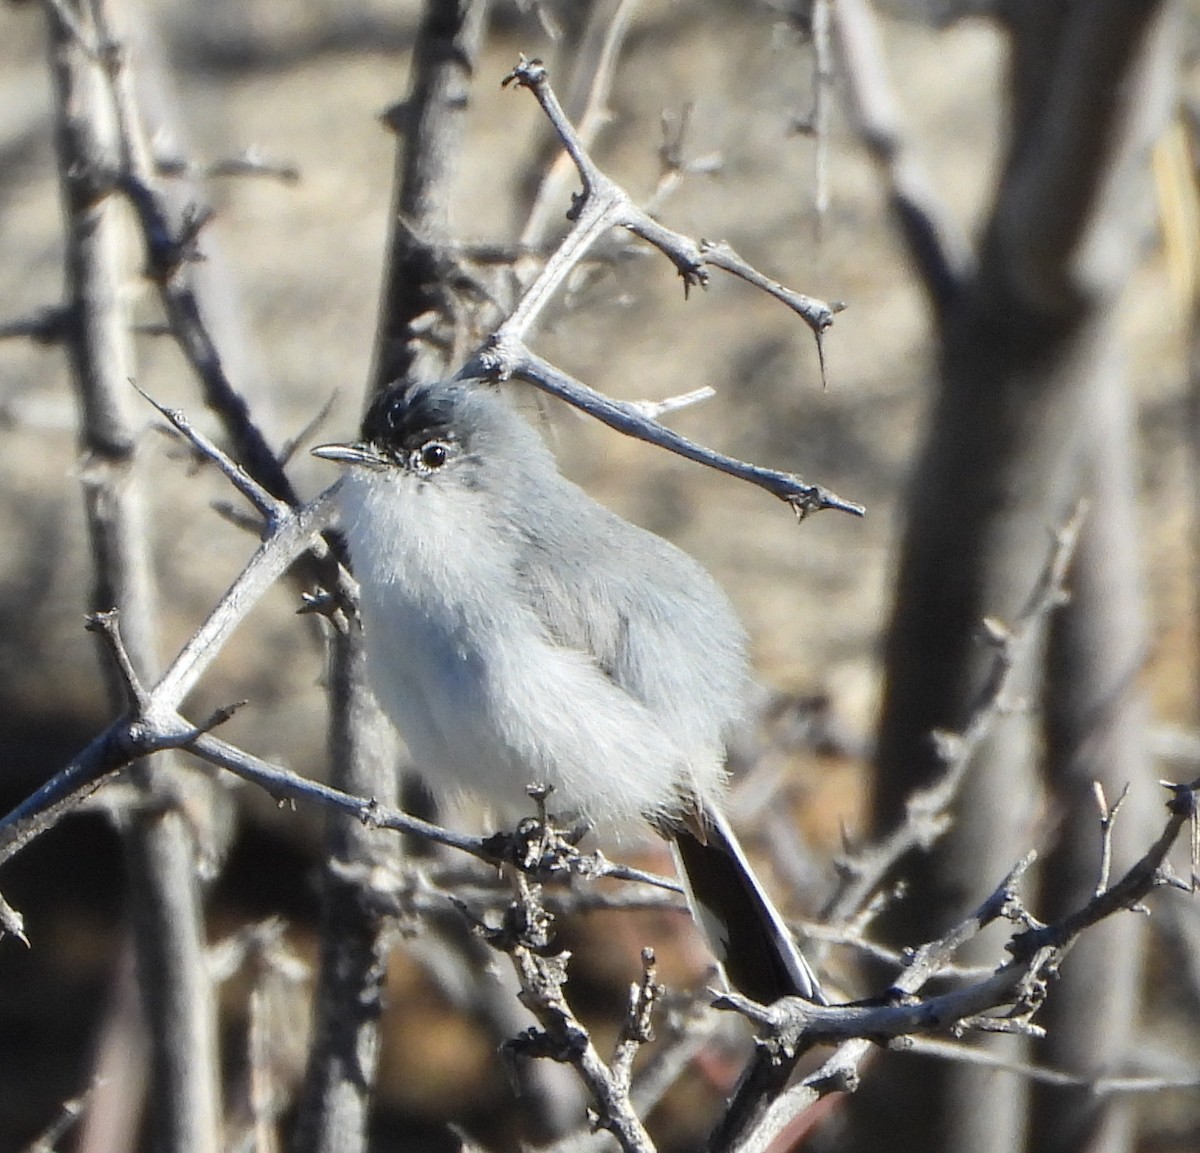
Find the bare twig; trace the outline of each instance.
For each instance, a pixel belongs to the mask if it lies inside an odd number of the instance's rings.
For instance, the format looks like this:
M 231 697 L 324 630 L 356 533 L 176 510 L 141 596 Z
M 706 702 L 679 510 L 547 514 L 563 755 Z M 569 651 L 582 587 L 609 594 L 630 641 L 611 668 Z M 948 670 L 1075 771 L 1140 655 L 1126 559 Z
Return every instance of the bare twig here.
M 193 425 L 183 410 L 165 408 L 134 382 L 134 389 L 168 421 L 177 434 L 193 446 L 196 451 L 215 464 L 230 482 L 262 515 L 268 530 L 290 512 L 290 506 L 272 494 L 249 475 L 247 471 Z
M 708 283 L 708 265 L 728 270 L 786 303 L 807 323 L 818 339 L 832 321 L 836 307 L 792 291 L 752 269 L 725 244 L 697 242 L 662 225 L 638 207 L 626 193 L 599 169 L 564 113 L 540 62 L 522 59 L 503 82 L 530 89 L 559 136 L 585 187 L 572 208 L 573 226 L 505 321 L 457 374 L 460 380 L 480 375 L 504 379 L 513 375 L 561 398 L 628 435 L 643 439 L 697 462 L 758 485 L 787 501 L 801 515 L 823 508 L 835 508 L 862 516 L 863 507 L 791 475 L 763 469 L 717 454 L 670 431 L 632 406 L 608 399 L 558 370 L 529 350 L 525 340 L 550 300 L 572 270 L 611 228 L 623 227 L 659 249 L 675 264 L 687 288 Z
M 1056 535 L 1054 549 L 1024 611 L 1010 630 L 996 622 L 986 622 L 988 639 L 993 643 L 995 654 L 993 665 L 971 718 L 961 734 L 935 734 L 945 769 L 935 781 L 908 798 L 906 820 L 882 841 L 854 857 L 843 857 L 837 862 L 842 883 L 823 911 L 821 920 L 837 922 L 852 916 L 898 861 L 911 849 L 931 847 L 947 827 L 949 808 L 970 766 L 973 754 L 1005 707 L 1005 694 L 1016 669 L 1047 615 L 1062 602 L 1066 577 L 1087 509 L 1081 503 L 1068 523 Z
M 925 1037 L 910 1037 L 907 1043 L 911 1052 L 938 1057 L 946 1060 L 976 1065 L 1014 1074 L 1030 1081 L 1054 1086 L 1083 1088 L 1100 1097 L 1118 1093 L 1129 1094 L 1158 1092 L 1171 1089 L 1188 1089 L 1200 1087 L 1200 1071 L 1174 1077 L 1145 1075 L 1106 1075 L 1088 1076 L 1045 1067 L 1029 1062 L 1010 1059 L 994 1051 L 947 1040 Z
M 943 314 L 958 297 L 972 267 L 970 249 L 956 222 L 938 197 L 930 179 L 913 158 L 901 132 L 898 105 L 889 85 L 881 44 L 870 0 L 837 0 L 832 5 L 832 25 L 859 133 L 868 151 L 887 179 L 893 208 L 926 291 L 938 311 Z
M 632 1084 L 633 1062 L 642 1046 L 653 1039 L 652 1018 L 656 1004 L 664 992 L 658 981 L 655 955 L 652 949 L 645 947 L 642 951 L 643 974 L 640 981 L 631 985 L 626 1015 L 610 1066 L 615 1082 L 628 1095 Z
M 94 1090 L 94 1085 L 81 1095 L 63 1103 L 58 1117 L 24 1149 L 24 1153 L 55 1153 L 64 1137 L 78 1124 L 79 1119 L 87 1109 Z
M 578 138 L 586 148 L 592 147 L 600 131 L 612 118 L 607 104 L 618 59 L 639 0 L 608 0 L 607 4 L 593 4 L 583 44 L 574 62 L 577 72 L 573 88 L 584 93 L 579 108 L 572 108 Z M 560 212 L 572 166 L 571 157 L 561 152 L 546 170 L 540 182 L 519 240 L 521 248 L 535 249 L 541 246 Z
M 591 1094 L 598 1110 L 597 1126 L 609 1130 L 626 1153 L 652 1153 L 654 1145 L 631 1104 L 627 1075 L 605 1064 L 588 1033 L 571 1008 L 565 994 L 569 954 L 551 949 L 551 919 L 540 903 L 540 890 L 519 873 L 513 875 L 517 895 L 501 928 L 493 929 L 480 925 L 480 932 L 497 948 L 509 955 L 520 980 L 522 1001 L 538 1020 L 542 1030 L 530 1030 L 509 1043 L 508 1052 L 515 1057 L 547 1057 L 573 1065 Z M 649 990 L 654 987 L 652 966 L 648 963 L 643 982 L 646 995 L 635 994 L 630 1013 L 639 1020 L 627 1030 L 630 1037 L 638 1036 L 644 1006 L 654 999 Z
M 499 331 L 506 338 L 523 339 L 567 273 L 604 232 L 613 227 L 625 227 L 663 252 L 676 266 L 687 289 L 694 285 L 707 285 L 706 264 L 725 267 L 720 260 L 721 246 L 708 246 L 719 257 L 710 261 L 704 246 L 664 226 L 641 210 L 632 199 L 595 164 L 561 107 L 541 63 L 522 59 L 502 83 L 516 84 L 532 92 L 561 139 L 585 186 L 571 213 L 576 225 Z M 817 334 L 832 323 L 834 308 L 806 297 L 806 307 L 796 310 L 794 301 L 788 302 Z
M 155 286 L 173 336 L 204 389 L 206 402 L 223 422 L 240 464 L 275 496 L 296 505 L 299 501 L 275 454 L 254 421 L 244 399 L 229 378 L 221 356 L 203 316 L 201 302 L 187 272 L 188 264 L 198 259 L 196 239 L 211 214 L 206 210 L 189 210 L 178 226 L 173 225 L 133 91 L 133 78 L 126 55 L 112 29 L 104 0 L 92 0 L 105 69 L 115 112 L 120 151 L 118 185 L 128 199 L 140 223 L 146 258 L 145 274 Z
M 329 491 L 298 512 L 290 514 L 254 554 L 244 571 L 150 692 L 145 715 L 116 722 L 98 736 L 72 762 L 0 821 L 0 864 L 53 825 L 100 785 L 102 780 L 139 757 L 194 740 L 197 730 L 176 711 L 253 605 L 305 549 L 326 547 L 318 534 L 326 527 L 332 513 Z
M 259 147 L 252 145 L 236 156 L 206 163 L 194 163 L 180 157 L 157 155 L 154 160 L 155 170 L 163 177 L 229 178 L 258 177 L 272 179 L 289 186 L 299 183 L 301 176 L 299 168 L 291 163 L 274 160 L 265 155 Z
M 1129 792 L 1129 784 L 1126 783 L 1116 801 L 1110 807 L 1105 796 L 1102 783 L 1093 781 L 1094 791 L 1100 816 L 1101 848 L 1101 858 L 1094 895 L 1100 895 L 1108 885 L 1112 862 L 1112 840 L 1116 818 Z
M 912 1034 L 933 1033 L 1008 1019 L 1022 1025 L 1038 1009 L 1064 955 L 1081 933 L 1108 917 L 1137 907 L 1154 888 L 1170 883 L 1164 870 L 1168 853 L 1196 814 L 1198 781 L 1187 785 L 1170 785 L 1169 817 L 1158 839 L 1119 881 L 1058 922 L 1044 926 L 1032 921 L 1016 899 L 1015 885 L 1030 858 L 1020 864 L 977 911 L 943 938 L 917 949 L 910 963 L 893 984 L 891 998 L 885 1003 L 822 1007 L 790 999 L 768 1009 L 729 993 L 722 1002 L 743 1012 L 768 1029 L 781 1054 L 795 1054 L 821 1041 L 845 1041 L 827 1064 L 770 1104 L 760 1121 L 727 1147 L 738 1153 L 762 1153 L 789 1122 L 826 1092 L 856 1088 L 858 1066 L 871 1044 Z M 1006 945 L 1012 959 L 978 982 L 920 1000 L 913 995 L 940 971 L 940 963 L 986 924 L 1002 916 L 1025 924 Z M 1008 1010 L 1002 1018 L 994 1015 L 998 1009 Z
M 812 0 L 812 43 L 815 63 L 814 70 L 812 129 L 815 144 L 814 173 L 814 203 L 817 225 L 817 235 L 821 235 L 829 201 L 828 160 L 829 151 L 830 107 L 834 93 L 835 76 L 831 40 L 831 10 L 834 6 L 831 0 Z
M 801 519 L 812 512 L 831 508 L 861 516 L 866 512 L 863 506 L 847 500 L 819 485 L 808 484 L 794 474 L 768 469 L 712 451 L 684 437 L 656 421 L 647 419 L 635 404 L 612 399 L 571 377 L 532 352 L 521 342 L 496 335 L 492 343 L 459 371 L 459 378 L 478 376 L 518 377 L 569 403 L 618 431 L 760 487 L 788 503 Z
M 938 745 L 945 766 L 940 778 L 908 799 L 906 819 L 892 834 L 867 851 L 838 860 L 841 883 L 819 918 L 836 924 L 857 919 L 882 881 L 906 852 L 934 844 L 948 826 L 948 811 L 966 774 L 972 754 L 1004 707 L 1004 695 L 1020 655 L 1031 643 L 1043 618 L 1063 600 L 1063 585 L 1086 510 L 1081 504 L 1069 523 L 1057 535 L 1055 547 L 1016 625 L 1010 631 L 996 622 L 987 622 L 987 637 L 995 645 L 996 659 L 970 721 L 961 736 L 939 734 Z M 759 1105 L 783 1088 L 804 1046 L 774 1063 L 762 1056 L 753 1062 L 712 1140 L 712 1149 L 724 1149 L 749 1130 Z M 939 966 L 949 959 L 945 955 L 938 957 Z

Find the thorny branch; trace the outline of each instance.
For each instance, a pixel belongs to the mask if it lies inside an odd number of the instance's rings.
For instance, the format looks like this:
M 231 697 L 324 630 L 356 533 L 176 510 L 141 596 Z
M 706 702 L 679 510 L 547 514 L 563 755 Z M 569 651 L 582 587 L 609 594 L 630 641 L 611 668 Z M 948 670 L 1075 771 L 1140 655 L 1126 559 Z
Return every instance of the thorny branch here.
M 612 1063 L 606 1064 L 567 1000 L 565 990 L 570 954 L 553 946 L 552 918 L 541 903 L 541 890 L 521 872 L 513 876 L 516 897 L 498 928 L 477 921 L 477 930 L 497 949 L 509 955 L 521 985 L 520 1001 L 536 1016 L 541 1028 L 531 1029 L 509 1042 L 506 1051 L 511 1060 L 522 1057 L 549 1058 L 574 1065 L 598 1108 L 594 1124 L 611 1132 L 626 1153 L 653 1153 L 654 1146 L 629 1099 L 631 1066 L 636 1049 L 650 1037 L 650 1015 L 659 993 L 652 953 L 643 954 L 644 973 L 640 984 L 633 987 L 625 1023 Z
M 111 28 L 103 4 L 95 5 L 100 55 L 108 80 L 117 123 L 121 154 L 116 185 L 132 206 L 141 229 L 146 258 L 145 275 L 156 288 L 171 331 L 183 355 L 201 383 L 207 403 L 223 423 L 242 465 L 272 494 L 295 505 L 299 500 L 277 457 L 253 419 L 246 401 L 227 374 L 219 351 L 204 319 L 201 303 L 188 274 L 188 265 L 201 259 L 196 241 L 213 214 L 208 210 L 190 209 L 178 226 L 173 224 L 136 100 L 127 54 Z
M 771 1103 L 761 1120 L 732 1149 L 739 1153 L 763 1152 L 788 1122 L 827 1092 L 852 1090 L 857 1085 L 858 1067 L 871 1046 L 913 1035 L 999 1028 L 1008 1031 L 1037 1032 L 1031 1019 L 1043 1001 L 1067 951 L 1082 932 L 1117 912 L 1139 909 L 1148 893 L 1161 886 L 1184 887 L 1171 873 L 1166 854 L 1197 819 L 1199 781 L 1169 785 L 1168 819 L 1158 839 L 1120 880 L 1056 923 L 1041 925 L 1024 908 L 1016 887 L 1034 854 L 1021 861 L 977 911 L 942 938 L 918 948 L 883 1000 L 839 1006 L 817 1006 L 791 998 L 767 1008 L 730 993 L 718 1003 L 747 1015 L 767 1033 L 766 1046 L 784 1059 L 819 1043 L 840 1043 L 839 1049 L 822 1067 Z M 943 963 L 988 924 L 1002 918 L 1020 925 L 1005 947 L 1012 959 L 973 983 L 924 999 L 915 996 L 932 977 L 941 975 Z
M 525 340 L 543 311 L 570 273 L 611 228 L 624 228 L 657 248 L 675 264 L 687 290 L 694 285 L 707 286 L 709 266 L 730 272 L 778 299 L 805 321 L 816 337 L 820 354 L 822 337 L 840 307 L 800 294 L 762 275 L 740 258 L 727 244 L 693 240 L 666 227 L 636 205 L 632 198 L 596 165 L 559 103 L 542 63 L 522 59 L 502 83 L 519 85 L 532 92 L 550 121 L 582 179 L 584 190 L 574 201 L 570 215 L 573 226 L 504 322 L 456 374 L 460 380 L 480 376 L 497 379 L 516 377 L 557 396 L 620 431 L 756 485 L 787 501 L 800 516 L 828 507 L 863 516 L 864 507 L 790 474 L 761 468 L 718 454 L 669 430 L 637 406 L 610 399 L 565 374 L 532 352 Z

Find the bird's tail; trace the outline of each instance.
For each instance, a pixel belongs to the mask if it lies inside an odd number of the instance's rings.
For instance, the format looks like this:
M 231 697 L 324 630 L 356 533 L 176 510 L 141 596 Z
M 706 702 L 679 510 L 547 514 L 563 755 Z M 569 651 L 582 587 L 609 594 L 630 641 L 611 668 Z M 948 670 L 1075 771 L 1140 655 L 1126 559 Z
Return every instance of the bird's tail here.
M 760 1003 L 769 1004 L 785 995 L 799 996 L 819 1004 L 829 1003 L 815 976 L 756 876 L 726 819 L 712 807 L 707 805 L 690 817 L 687 826 L 672 829 L 674 847 L 693 913 L 733 988 Z

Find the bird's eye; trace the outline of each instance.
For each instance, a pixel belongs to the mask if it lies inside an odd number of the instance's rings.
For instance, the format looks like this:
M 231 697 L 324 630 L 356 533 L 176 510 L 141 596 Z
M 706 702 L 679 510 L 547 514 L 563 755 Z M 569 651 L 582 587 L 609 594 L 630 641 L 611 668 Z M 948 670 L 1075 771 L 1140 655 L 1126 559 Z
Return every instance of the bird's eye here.
M 429 441 L 414 452 L 414 463 L 421 471 L 435 471 L 445 464 L 449 456 L 449 446 L 443 441 Z

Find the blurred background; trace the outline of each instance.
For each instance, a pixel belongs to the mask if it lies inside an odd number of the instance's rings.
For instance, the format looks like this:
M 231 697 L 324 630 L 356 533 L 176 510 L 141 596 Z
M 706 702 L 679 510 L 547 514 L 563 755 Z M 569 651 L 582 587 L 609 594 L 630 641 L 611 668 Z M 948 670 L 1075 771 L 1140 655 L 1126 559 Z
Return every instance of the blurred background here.
M 668 418 L 673 427 L 725 453 L 804 476 L 868 507 L 862 521 L 829 511 L 797 525 L 787 508 L 760 491 L 618 435 L 548 401 L 537 407 L 564 469 L 601 500 L 698 556 L 730 593 L 750 633 L 757 672 L 778 705 L 753 772 L 734 782 L 731 807 L 752 828 L 783 812 L 794 836 L 764 835 L 760 863 L 796 915 L 820 909 L 844 835 L 863 837 L 882 820 L 871 808 L 870 772 L 909 481 L 942 363 L 932 309 L 889 208 L 888 185 L 863 145 L 842 83 L 827 90 L 825 156 L 809 131 L 816 90 L 810 7 L 798 2 L 643 0 L 631 20 L 594 156 L 639 201 L 659 185 L 664 132 L 685 123 L 682 152 L 693 165 L 658 211 L 665 223 L 691 236 L 725 240 L 765 273 L 804 293 L 847 304 L 824 340 L 825 380 L 811 334 L 777 302 L 726 276 L 685 298 L 673 267 L 649 250 L 595 268 L 554 306 L 533 344 L 542 355 L 601 391 L 626 399 L 658 399 L 708 385 L 717 396 Z M 129 24 L 158 154 L 203 166 L 253 149 L 294 174 L 178 181 L 178 195 L 216 209 L 202 240 L 215 330 L 230 372 L 274 444 L 282 447 L 329 405 L 318 441 L 351 438 L 362 410 L 379 301 L 396 143 L 380 117 L 407 93 L 418 3 L 145 0 Z M 1196 728 L 1196 403 L 1188 359 L 1195 332 L 1196 182 L 1190 147 L 1200 8 L 1180 4 L 1171 32 L 1174 91 L 1127 218 L 1133 252 L 1111 321 L 1136 415 L 1137 542 L 1131 540 L 1149 622 L 1138 676 L 1157 746 Z M 7 811 L 110 721 L 93 641 L 82 628 L 92 576 L 80 494 L 76 407 L 61 349 L 15 338 L 0 343 L 0 801 Z M 0 891 L 25 914 L 32 950 L 0 942 L 0 1149 L 23 1149 L 89 1081 L 129 963 L 121 848 L 102 792 L 91 807 L 22 853 L 0 876 Z M 997 20 L 914 2 L 879 4 L 884 53 L 913 155 L 966 237 L 977 237 L 989 215 L 1011 129 L 1006 92 L 1013 57 Z M 374 1149 L 456 1148 L 448 1119 L 495 1148 L 515 1147 L 522 1111 L 495 1056 L 495 1037 L 461 1011 L 416 944 L 399 942 L 391 970 Z M 564 89 L 587 4 L 496 3 L 478 67 L 449 220 L 462 242 L 507 246 L 519 233 L 551 145 L 530 95 L 499 86 L 520 53 L 543 57 Z M 34 315 L 62 298 L 62 237 L 44 11 L 27 1 L 0 8 L 0 322 Z M 222 736 L 310 776 L 325 775 L 324 635 L 282 583 L 252 614 L 187 705 L 190 717 L 247 699 Z M 248 558 L 255 541 L 212 511 L 229 486 L 156 431 L 149 408 L 135 407 L 161 586 L 164 660 L 189 636 Z M 321 817 L 227 783 L 217 819 L 230 847 L 207 900 L 210 941 L 278 916 L 290 950 L 313 962 Z M 707 961 L 685 918 L 671 913 L 604 914 L 565 928 L 579 955 L 572 988 L 600 1030 L 621 1009 L 643 945 L 655 944 L 671 987 L 701 986 Z M 704 1054 L 651 1120 L 660 1149 L 696 1149 L 746 1050 L 744 1037 Z M 152 331 L 160 316 L 154 295 L 130 275 L 139 385 L 219 436 L 172 341 Z M 1197 959 L 1176 956 L 1148 1009 L 1164 1054 L 1196 1067 Z M 1138 1105 L 1137 1149 L 1186 1150 L 1200 1137 L 1196 1088 Z M 248 981 L 222 986 L 223 1037 L 230 1084 L 244 1060 Z M 306 497 L 330 482 L 328 467 L 298 451 L 289 472 Z M 280 991 L 281 1017 L 302 1028 L 305 982 Z M 664 871 L 668 860 L 652 846 L 625 855 Z

